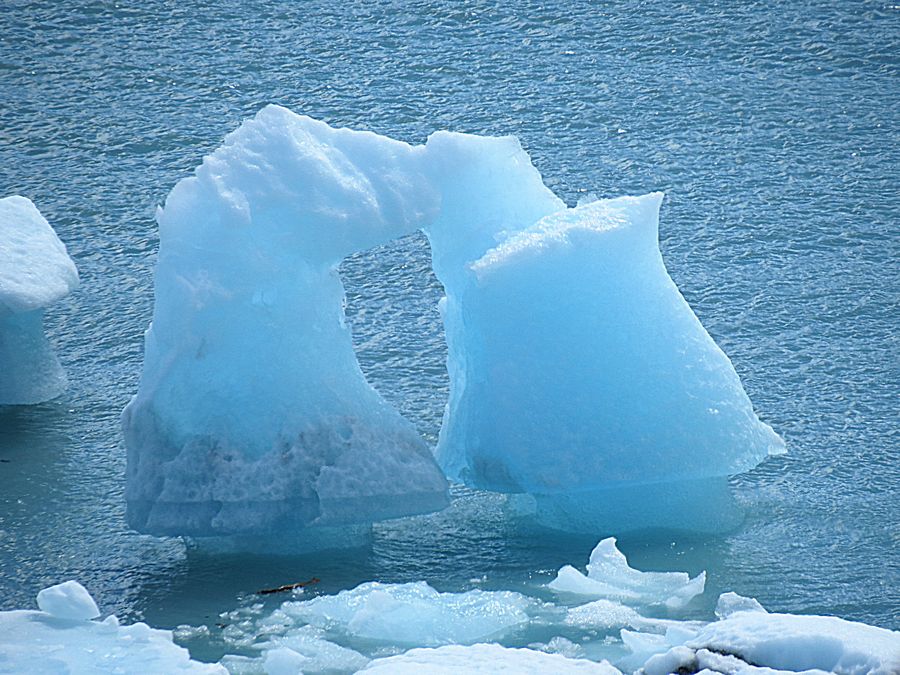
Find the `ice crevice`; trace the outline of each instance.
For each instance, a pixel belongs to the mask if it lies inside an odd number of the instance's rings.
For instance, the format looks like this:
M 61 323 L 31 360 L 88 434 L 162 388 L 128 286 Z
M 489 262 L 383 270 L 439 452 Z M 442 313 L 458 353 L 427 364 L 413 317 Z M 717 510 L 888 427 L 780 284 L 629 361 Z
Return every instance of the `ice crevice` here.
M 547 186 L 516 139 L 438 132 L 418 146 L 370 133 L 336 128 L 270 105 L 227 137 L 191 176 L 177 183 L 157 215 L 160 232 L 153 319 L 147 333 L 140 389 L 123 414 L 127 459 L 128 523 L 141 532 L 195 537 L 297 533 L 316 527 L 346 526 L 440 509 L 448 503 L 446 477 L 476 488 L 533 495 L 536 515 L 554 528 L 619 531 L 632 527 L 685 526 L 696 516 L 696 500 L 645 500 L 646 493 L 683 494 L 646 485 L 698 483 L 712 499 L 726 476 L 749 469 L 784 445 L 769 426 L 759 421 L 730 361 L 704 330 L 666 272 L 656 240 L 662 193 L 595 201 L 569 209 Z M 342 308 L 344 290 L 336 268 L 343 258 L 418 230 L 425 232 L 431 244 L 433 269 L 447 292 L 442 304 L 451 392 L 434 454 L 412 426 L 367 383 L 356 358 Z

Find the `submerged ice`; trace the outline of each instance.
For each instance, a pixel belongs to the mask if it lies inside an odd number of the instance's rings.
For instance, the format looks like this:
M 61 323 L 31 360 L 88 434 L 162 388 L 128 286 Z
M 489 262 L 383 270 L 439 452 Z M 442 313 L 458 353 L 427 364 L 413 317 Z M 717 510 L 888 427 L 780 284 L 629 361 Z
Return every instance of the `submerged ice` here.
M 312 526 L 344 525 L 436 510 L 448 502 L 444 475 L 478 488 L 534 494 L 545 513 L 548 499 L 575 499 L 548 509 L 564 519 L 587 503 L 614 503 L 595 491 L 679 494 L 678 488 L 658 485 L 713 480 L 748 469 L 783 446 L 777 435 L 757 418 L 730 362 L 707 334 L 665 271 L 656 239 L 660 194 L 600 201 L 570 209 L 546 187 L 517 140 L 439 132 L 417 147 L 370 133 L 338 129 L 271 105 L 227 137 L 223 145 L 174 188 L 158 215 L 160 243 L 153 322 L 147 331 L 141 387 L 123 415 L 127 451 L 128 522 L 142 532 L 199 536 L 291 534 Z M 420 229 L 430 238 L 434 270 L 447 292 L 441 308 L 449 351 L 450 396 L 435 458 L 413 427 L 367 383 L 358 365 L 343 314 L 343 287 L 335 268 L 344 257 Z M 688 526 L 695 515 L 685 503 L 656 503 L 651 497 L 638 524 Z M 628 519 L 588 511 L 588 528 L 628 528 Z
M 44 310 L 78 286 L 78 273 L 63 244 L 47 221 L 29 199 L 18 195 L 0 199 L 0 404 L 30 404 L 42 402 L 57 397 L 66 386 L 66 376 L 43 331 Z

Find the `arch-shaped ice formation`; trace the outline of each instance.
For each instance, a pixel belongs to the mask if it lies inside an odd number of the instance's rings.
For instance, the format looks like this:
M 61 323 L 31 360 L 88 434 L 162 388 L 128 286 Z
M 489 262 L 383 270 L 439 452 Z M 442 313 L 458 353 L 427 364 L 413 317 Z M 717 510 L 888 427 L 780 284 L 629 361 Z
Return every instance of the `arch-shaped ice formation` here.
M 31 201 L 20 195 L 0 199 L 0 404 L 31 404 L 50 400 L 62 393 L 67 381 L 64 371 L 43 332 L 43 317 L 45 308 L 68 294 L 79 282 L 77 270 L 65 247 L 47 221 Z
M 443 313 L 448 343 L 451 393 L 437 454 L 452 478 L 500 491 L 566 492 L 639 477 L 622 466 L 633 459 L 625 446 L 644 433 L 667 435 L 665 415 L 698 391 L 713 397 L 732 428 L 714 432 L 684 474 L 723 475 L 759 462 L 777 438 L 757 420 L 729 362 L 704 331 L 666 275 L 655 241 L 656 197 L 639 200 L 632 216 L 647 233 L 635 239 L 628 228 L 592 227 L 598 207 L 570 210 L 546 187 L 517 140 L 438 132 L 418 147 L 369 133 L 335 128 L 271 105 L 233 132 L 192 176 L 178 183 L 159 212 L 160 244 L 153 323 L 148 331 L 141 387 L 123 415 L 128 457 L 127 493 L 129 523 L 142 532 L 191 535 L 262 534 L 318 525 L 357 523 L 438 509 L 446 503 L 446 481 L 428 449 L 411 426 L 367 384 L 357 363 L 341 306 L 343 287 L 334 269 L 342 258 L 422 228 L 431 240 L 434 270 L 446 289 Z M 647 295 L 663 287 L 664 294 L 640 320 L 670 322 L 646 327 L 660 351 L 665 353 L 667 330 L 689 331 L 671 349 L 696 349 L 692 363 L 711 359 L 710 381 L 696 388 L 687 376 L 667 385 L 667 409 L 639 411 L 625 419 L 637 429 L 612 437 L 619 445 L 605 448 L 609 435 L 591 440 L 603 421 L 617 372 L 582 389 L 571 385 L 598 354 L 589 332 L 615 323 L 594 321 L 614 294 L 594 286 L 618 275 Z M 638 463 L 654 480 L 671 472 L 685 438 L 681 432 L 656 450 L 666 461 L 643 456 Z M 529 300 L 539 295 L 547 306 L 530 315 Z M 547 399 L 571 391 L 581 394 L 566 401 Z M 601 273 L 592 269 L 592 256 L 604 257 Z M 640 326 L 631 350 L 641 353 Z M 548 480 L 548 466 L 558 469 L 559 480 Z M 641 454 L 654 445 L 644 442 L 633 447 Z M 609 336 L 597 336 L 596 344 L 609 345 Z

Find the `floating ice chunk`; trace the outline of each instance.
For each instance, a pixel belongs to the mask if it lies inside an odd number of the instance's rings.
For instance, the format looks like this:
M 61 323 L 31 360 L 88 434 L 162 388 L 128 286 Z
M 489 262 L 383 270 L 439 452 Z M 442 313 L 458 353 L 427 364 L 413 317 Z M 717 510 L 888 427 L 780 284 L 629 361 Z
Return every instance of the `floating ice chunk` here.
M 737 612 L 766 612 L 765 608 L 755 599 L 741 596 L 733 592 L 728 592 L 720 594 L 715 611 L 716 616 L 720 619 L 725 619 Z
M 677 481 L 727 476 L 753 468 L 767 455 L 784 452 L 784 444 L 771 428 L 758 419 L 732 365 L 700 323 L 666 271 L 658 245 L 658 216 L 662 193 L 602 200 L 554 213 L 508 238 L 469 265 L 469 281 L 454 298 L 449 287 L 446 314 L 466 318 L 446 322 L 451 368 L 451 399 L 436 454 L 449 477 L 473 486 L 497 491 L 542 494 L 570 494 L 607 487 L 642 488 L 654 483 L 656 492 L 677 491 Z
M 64 246 L 51 227 L 31 201 L 21 196 L 10 196 L 0 200 L 0 404 L 31 404 L 48 400 L 60 395 L 66 384 L 66 377 L 43 332 L 43 312 L 46 307 L 63 297 L 79 285 L 77 271 Z
M 473 673 L 506 673 L 543 675 L 547 673 L 580 673 L 596 675 L 621 675 L 620 671 L 606 662 L 599 663 L 581 659 L 572 659 L 561 655 L 526 649 L 513 649 L 494 644 L 477 644 L 465 647 L 456 645 L 435 648 L 418 648 L 397 656 L 373 660 L 362 672 L 368 673 L 381 673 L 395 675 L 420 675 L 425 672 L 431 675 L 453 675 Z
M 281 658 L 292 663 L 299 663 L 303 673 L 311 673 L 339 671 L 344 672 L 355 672 L 368 663 L 369 659 L 356 651 L 327 640 L 322 631 L 312 626 L 303 626 L 290 629 L 281 635 L 273 637 L 268 641 L 254 645 L 265 651 L 265 663 L 267 672 L 271 672 L 270 663 L 271 658 Z M 292 652 L 281 657 L 272 657 L 275 651 L 280 652 Z
M 834 617 L 769 613 L 755 600 L 727 592 L 720 597 L 717 609 L 719 620 L 699 627 L 695 625 L 671 626 L 664 635 L 621 631 L 623 642 L 633 653 L 619 665 L 635 668 L 642 662 L 641 675 L 655 675 L 683 670 L 693 672 L 707 669 L 723 673 L 740 673 L 744 675 L 764 675 L 778 672 L 831 673 L 842 675 L 886 675 L 900 671 L 900 633 Z
M 732 611 L 722 620 L 709 624 L 694 638 L 686 642 L 687 647 L 734 655 L 749 663 L 776 669 L 795 671 L 818 669 L 843 675 L 866 673 L 873 675 L 887 675 L 900 672 L 900 633 L 877 627 L 829 616 L 799 615 L 770 613 L 755 608 L 743 611 Z
M 286 614 L 321 628 L 340 630 L 352 636 L 407 646 L 434 646 L 446 644 L 467 644 L 498 637 L 512 628 L 528 621 L 527 609 L 535 602 L 520 594 L 510 591 L 490 591 L 474 590 L 463 593 L 440 593 L 424 582 L 401 584 L 386 584 L 370 582 L 332 596 L 322 596 L 306 601 L 284 603 L 282 609 Z
M 171 631 L 153 629 L 142 622 L 122 627 L 114 615 L 101 622 L 88 620 L 97 615 L 96 605 L 85 589 L 73 581 L 41 591 L 39 602 L 43 611 L 19 610 L 0 612 L 0 672 L 39 674 L 76 673 L 114 673 L 137 672 L 153 675 L 167 675 L 173 673 L 189 673 L 226 675 L 227 671 L 219 665 L 206 664 L 191 660 L 187 650 L 174 644 Z
M 563 593 L 614 600 L 633 605 L 663 605 L 672 610 L 681 608 L 693 598 L 703 592 L 705 583 L 705 571 L 691 579 L 688 574 L 680 572 L 643 572 L 629 567 L 626 557 L 617 549 L 615 538 L 607 538 L 598 543 L 591 554 L 586 575 L 568 564 L 560 569 L 556 578 L 547 585 L 553 590 Z
M 54 617 L 79 621 L 87 621 L 99 617 L 100 613 L 95 602 L 86 589 L 78 581 L 70 580 L 63 583 L 46 588 L 40 591 L 37 596 L 38 607 L 44 612 Z

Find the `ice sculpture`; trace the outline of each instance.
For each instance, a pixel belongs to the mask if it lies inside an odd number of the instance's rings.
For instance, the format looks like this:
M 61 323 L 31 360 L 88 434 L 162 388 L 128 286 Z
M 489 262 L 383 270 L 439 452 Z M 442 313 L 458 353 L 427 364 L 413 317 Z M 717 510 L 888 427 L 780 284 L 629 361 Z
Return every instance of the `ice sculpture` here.
M 79 284 L 78 273 L 63 244 L 47 221 L 29 199 L 18 195 L 0 199 L 0 404 L 30 404 L 42 402 L 57 397 L 66 386 L 66 376 L 43 331 L 44 308 L 65 296 Z
M 558 498 L 574 498 L 577 512 L 597 489 L 636 491 L 663 481 L 704 481 L 746 470 L 782 447 L 779 437 L 757 419 L 729 361 L 704 330 L 665 271 L 655 237 L 660 195 L 597 202 L 570 210 L 547 188 L 517 140 L 438 132 L 416 147 L 370 133 L 342 130 L 271 105 L 227 137 L 223 145 L 175 187 L 159 213 L 160 245 L 153 323 L 148 331 L 141 387 L 123 415 L 128 457 L 128 522 L 142 532 L 198 536 L 297 532 L 311 526 L 351 524 L 435 510 L 446 503 L 446 482 L 430 452 L 411 426 L 367 384 L 358 366 L 342 310 L 343 288 L 335 269 L 342 258 L 422 228 L 431 242 L 434 270 L 447 291 L 442 307 L 448 345 L 451 392 L 436 456 L 450 478 L 495 491 L 532 493 L 569 517 Z M 661 510 L 649 504 L 650 523 Z

